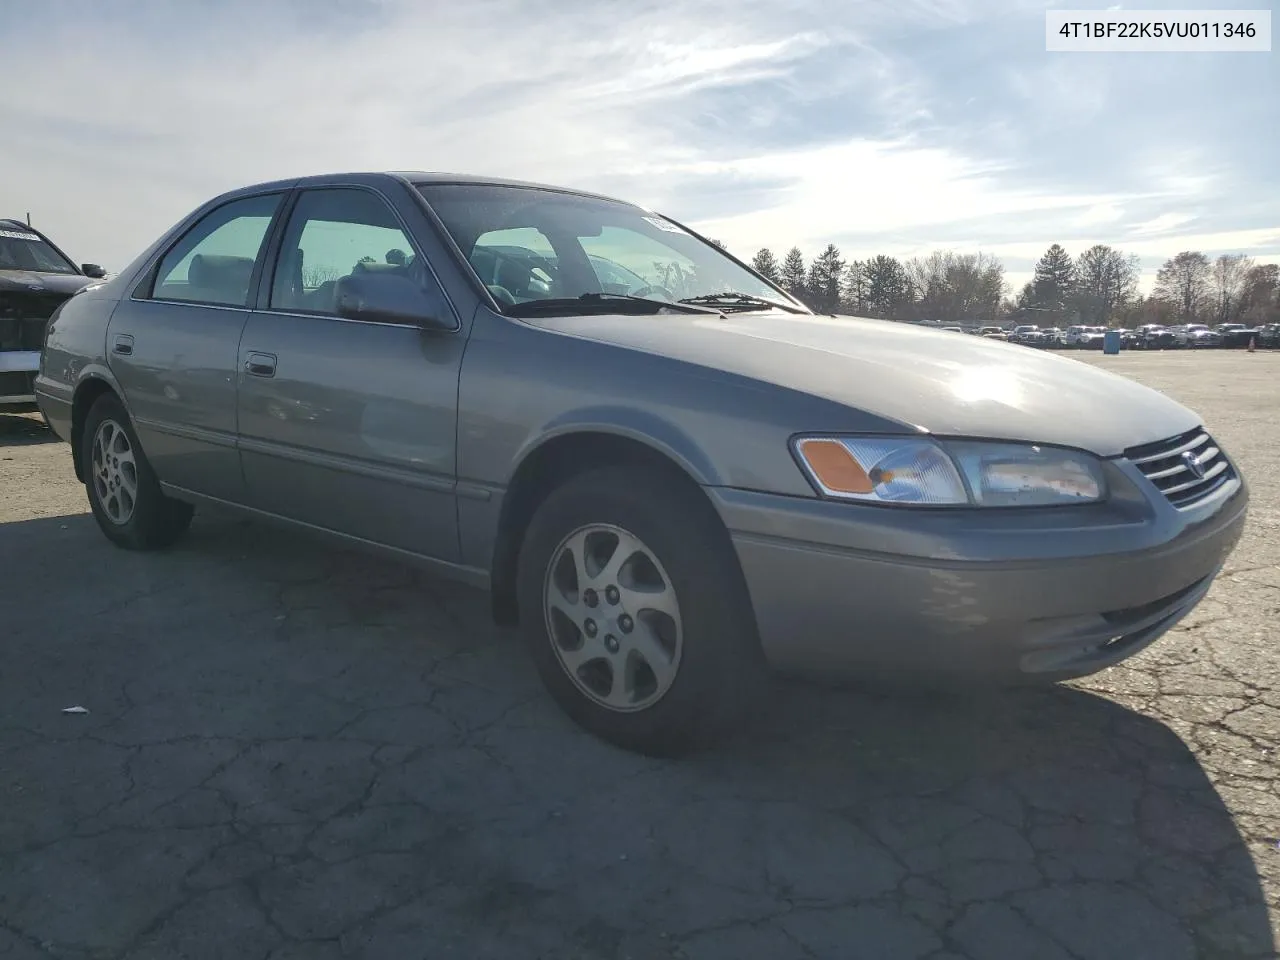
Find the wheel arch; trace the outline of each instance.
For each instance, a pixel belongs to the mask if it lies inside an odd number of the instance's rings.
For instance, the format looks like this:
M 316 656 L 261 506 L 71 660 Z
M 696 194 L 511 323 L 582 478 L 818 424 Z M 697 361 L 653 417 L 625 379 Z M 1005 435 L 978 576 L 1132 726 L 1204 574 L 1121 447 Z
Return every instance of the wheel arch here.
M 610 466 L 631 466 L 667 477 L 705 507 L 727 539 L 728 532 L 703 487 L 709 480 L 698 467 L 666 446 L 626 430 L 593 426 L 560 430 L 539 440 L 519 461 L 503 498 L 491 566 L 491 599 L 494 621 L 508 627 L 517 624 L 516 567 L 525 532 L 534 514 L 546 497 L 565 482 L 587 471 Z
M 88 414 L 94 403 L 103 395 L 110 394 L 123 404 L 122 396 L 112 383 L 102 376 L 95 374 L 89 374 L 82 379 L 76 387 L 72 401 L 72 412 L 70 438 L 75 475 L 81 482 L 85 481 L 84 465 L 82 461 L 83 431 Z

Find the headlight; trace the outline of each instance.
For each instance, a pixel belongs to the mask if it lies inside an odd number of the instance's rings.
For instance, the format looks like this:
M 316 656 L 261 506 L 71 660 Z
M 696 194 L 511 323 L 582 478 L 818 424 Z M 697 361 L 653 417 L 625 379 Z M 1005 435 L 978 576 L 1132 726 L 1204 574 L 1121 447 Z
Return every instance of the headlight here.
M 1021 444 L 942 441 L 919 438 L 893 438 L 807 437 L 795 442 L 796 456 L 820 491 L 828 497 L 875 503 L 950 506 L 1045 506 L 1094 502 L 1105 497 L 1105 484 L 1099 462 L 1089 455 L 1068 450 Z

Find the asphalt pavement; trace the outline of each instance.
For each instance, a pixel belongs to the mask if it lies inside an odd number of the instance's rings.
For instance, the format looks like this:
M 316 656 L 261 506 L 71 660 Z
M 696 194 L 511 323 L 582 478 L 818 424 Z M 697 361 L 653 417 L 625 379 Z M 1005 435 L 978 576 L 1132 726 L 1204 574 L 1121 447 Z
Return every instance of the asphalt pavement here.
M 722 749 L 679 762 L 648 760 L 607 747 L 571 726 L 544 695 L 516 635 L 490 625 L 484 596 L 409 569 L 237 519 L 199 514 L 189 537 L 165 555 L 135 555 L 111 547 L 94 526 L 64 447 L 32 416 L 0 416 L 0 958 L 163 958 L 569 960 L 865 958 L 872 960 L 1127 960 L 1274 956 L 1280 917 L 1280 355 L 1218 352 L 1083 357 L 1163 390 L 1200 411 L 1213 434 L 1242 464 L 1254 491 L 1246 536 L 1204 604 L 1178 628 L 1135 659 L 1087 680 L 1041 691 L 946 694 L 780 684 L 740 739 Z

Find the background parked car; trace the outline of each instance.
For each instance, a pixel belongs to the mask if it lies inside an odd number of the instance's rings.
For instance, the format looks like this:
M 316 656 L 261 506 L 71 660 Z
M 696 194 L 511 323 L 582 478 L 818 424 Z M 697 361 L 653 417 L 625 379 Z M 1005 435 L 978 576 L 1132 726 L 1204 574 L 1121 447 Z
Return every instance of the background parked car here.
M 1280 324 L 1273 323 L 1264 325 L 1259 329 L 1256 346 L 1269 349 L 1280 348 Z
M 39 231 L 18 220 L 0 218 L 0 408 L 34 403 L 33 380 L 39 368 L 39 357 L 48 320 L 58 306 L 96 278 L 105 277 L 105 270 L 94 264 L 76 265 L 55 245 Z
M 1106 328 L 1099 326 L 1074 325 L 1068 328 L 1065 339 L 1067 346 L 1080 349 L 1101 349 Z
M 1189 348 L 1201 348 L 1216 347 L 1221 344 L 1221 337 L 1206 325 L 1202 324 L 1187 324 L 1174 329 L 1174 337 L 1177 344 L 1182 347 Z
M 1167 347 L 1169 343 L 1161 341 L 1161 337 L 1165 335 L 1165 340 L 1170 339 L 1166 336 L 1167 328 L 1160 324 L 1143 324 L 1135 329 L 1136 342 L 1135 346 L 1139 349 L 1161 349 Z
M 1041 329 L 1042 337 L 1041 346 L 1052 349 L 1058 349 L 1065 346 L 1065 331 L 1061 328 L 1055 327 Z
M 1040 346 L 1044 340 L 1043 335 L 1039 327 L 1035 325 L 1020 325 L 1015 327 L 1008 338 L 1010 342 L 1031 346 Z
M 983 326 L 978 330 L 979 335 L 986 338 L 1001 340 L 1008 340 L 1008 333 L 1002 328 L 998 326 Z

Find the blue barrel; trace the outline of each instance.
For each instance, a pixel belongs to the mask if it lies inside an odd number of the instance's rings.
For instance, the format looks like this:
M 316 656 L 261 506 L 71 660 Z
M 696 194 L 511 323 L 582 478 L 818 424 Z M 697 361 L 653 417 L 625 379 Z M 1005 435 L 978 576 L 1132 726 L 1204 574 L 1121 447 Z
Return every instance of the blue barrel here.
M 1109 330 L 1104 333 L 1103 344 L 1103 350 L 1104 354 L 1118 354 L 1121 347 L 1121 335 L 1119 331 L 1115 330 Z

